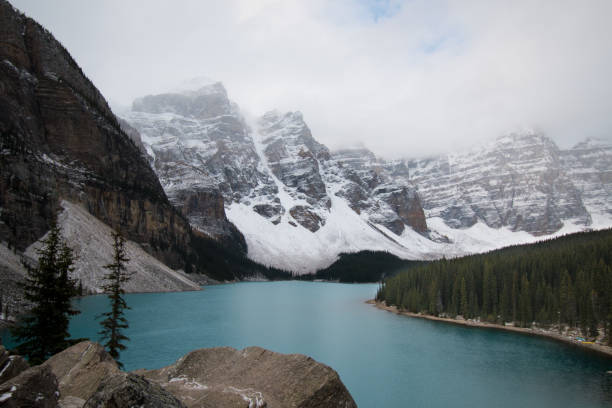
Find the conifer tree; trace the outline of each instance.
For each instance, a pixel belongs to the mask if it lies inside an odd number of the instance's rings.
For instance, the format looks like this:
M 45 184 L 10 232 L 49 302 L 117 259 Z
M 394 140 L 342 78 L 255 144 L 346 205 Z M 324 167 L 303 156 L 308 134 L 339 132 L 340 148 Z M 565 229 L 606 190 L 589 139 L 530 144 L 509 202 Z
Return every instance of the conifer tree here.
M 58 225 L 52 224 L 49 234 L 43 241 L 43 245 L 37 252 L 39 256 L 38 266 L 33 267 L 23 262 L 28 273 L 22 286 L 25 299 L 34 306 L 19 320 L 18 324 L 12 331 L 16 339 L 22 343 L 16 349 L 22 354 L 27 356 L 31 364 L 39 364 L 52 355 L 62 350 L 70 345 L 68 329 L 70 316 L 81 313 L 71 307 L 71 298 L 77 295 L 76 281 L 70 278 L 70 274 L 73 270 L 74 257 L 73 252 L 62 239 Z
M 111 310 L 99 316 L 105 318 L 100 323 L 103 329 L 98 333 L 102 336 L 102 340 L 109 353 L 117 362 L 120 367 L 124 366 L 119 360 L 120 352 L 126 349 L 124 342 L 130 339 L 123 334 L 123 330 L 129 327 L 127 320 L 124 315 L 124 310 L 129 309 L 123 297 L 124 293 L 123 284 L 130 279 L 131 273 L 127 272 L 125 264 L 130 260 L 126 257 L 125 246 L 125 240 L 120 232 L 112 232 L 114 253 L 113 262 L 104 267 L 109 271 L 105 276 L 105 283 L 102 288 L 109 298 Z

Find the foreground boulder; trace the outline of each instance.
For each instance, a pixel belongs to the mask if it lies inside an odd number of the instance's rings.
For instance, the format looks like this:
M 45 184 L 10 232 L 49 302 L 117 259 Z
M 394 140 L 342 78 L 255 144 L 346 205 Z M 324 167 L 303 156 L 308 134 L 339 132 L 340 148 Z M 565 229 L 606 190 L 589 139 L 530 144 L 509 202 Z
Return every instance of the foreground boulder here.
M 103 380 L 121 372 L 113 358 L 107 353 L 102 345 L 88 341 L 83 341 L 53 356 L 42 365 L 50 369 L 57 379 L 60 396 L 60 403 L 64 406 L 76 405 L 78 400 L 82 400 L 81 406 L 94 394 Z
M 118 408 L 129 407 L 160 408 L 238 407 L 259 408 L 291 407 L 300 408 L 354 408 L 356 404 L 334 370 L 306 356 L 297 354 L 287 355 L 273 352 L 257 347 L 252 347 L 241 350 L 226 347 L 196 350 L 184 356 L 174 364 L 161 369 L 127 373 L 120 370 L 115 362 L 100 344 L 83 341 L 55 355 L 41 365 L 29 368 L 0 385 L 0 407 Z M 14 372 L 24 369 L 17 357 L 10 358 L 0 348 L 0 361 L 8 362 L 15 361 Z M 5 365 L 7 373 L 11 366 Z
M 287 355 L 269 351 L 258 347 L 250 347 L 243 350 L 238 350 L 228 347 L 195 350 L 181 358 L 174 364 L 159 370 L 139 371 L 147 378 L 159 384 L 176 396 L 189 408 L 228 407 L 286 407 L 313 408 L 338 407 L 349 408 L 356 407 L 354 400 L 333 369 L 306 356 L 297 354 Z
M 21 356 L 15 355 L 10 355 L 4 346 L 0 345 L 0 384 L 1 384 L 13 378 L 22 372 L 29 368 L 29 364 Z
M 95 393 L 87 401 L 84 406 L 86 408 L 120 408 L 127 407 L 160 408 L 186 408 L 178 399 L 158 385 L 150 382 L 138 375 L 130 373 L 119 372 L 110 377 L 105 377 Z
M 0 407 L 5 408 L 53 408 L 57 407 L 59 393 L 57 389 L 57 381 L 49 367 L 43 366 L 35 366 L 24 371 L 17 376 L 1 384 L 0 385 Z

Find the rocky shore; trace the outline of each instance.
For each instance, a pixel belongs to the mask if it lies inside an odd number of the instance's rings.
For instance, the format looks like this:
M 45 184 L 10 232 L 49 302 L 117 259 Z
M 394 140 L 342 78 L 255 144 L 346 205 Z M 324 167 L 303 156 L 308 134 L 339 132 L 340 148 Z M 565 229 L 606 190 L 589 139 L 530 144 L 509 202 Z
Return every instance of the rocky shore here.
M 255 408 L 293 407 L 300 408 L 357 408 L 354 400 L 333 369 L 306 356 L 296 354 L 286 355 L 255 347 L 238 350 L 227 347 L 195 350 L 182 357 L 174 364 L 158 370 L 140 370 L 128 373 L 120 370 L 113 359 L 100 344 L 85 340 L 57 354 L 39 366 L 30 367 L 20 356 L 10 356 L 4 347 L 0 345 L 0 407 L 7 408 L 27 407 L 50 408 L 120 408 L 124 407 L 169 408 L 228 408 L 232 407 Z
M 577 340 L 575 335 L 561 333 L 555 330 L 549 330 L 541 328 L 524 328 L 497 324 L 468 319 L 462 319 L 442 317 L 410 312 L 404 310 L 400 310 L 395 306 L 389 306 L 383 301 L 369 300 L 365 303 L 371 304 L 380 309 L 400 315 L 453 324 L 458 325 L 488 329 L 509 331 L 527 335 L 544 337 L 565 343 L 573 346 L 580 347 L 607 357 L 612 357 L 612 347 L 597 343 L 586 342 Z

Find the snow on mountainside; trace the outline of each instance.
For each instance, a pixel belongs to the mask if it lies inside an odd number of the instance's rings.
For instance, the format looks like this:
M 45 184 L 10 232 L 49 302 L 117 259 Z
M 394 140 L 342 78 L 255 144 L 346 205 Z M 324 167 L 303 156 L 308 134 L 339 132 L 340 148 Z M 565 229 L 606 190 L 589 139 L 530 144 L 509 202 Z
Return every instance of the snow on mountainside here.
M 611 226 L 611 163 L 610 146 L 591 142 L 563 152 L 549 139 L 532 131 L 509 135 L 464 154 L 452 154 L 434 158 L 388 161 L 380 159 L 366 149 L 349 149 L 333 152 L 315 140 L 300 113 L 271 111 L 253 120 L 245 119 L 236 104 L 230 101 L 222 84 L 208 81 L 202 88 L 146 97 L 136 100 L 125 118 L 140 134 L 164 189 L 173 203 L 181 208 L 194 227 L 218 239 L 228 233 L 227 225 L 236 226 L 245 237 L 249 257 L 261 263 L 303 273 L 327 266 L 342 252 L 365 250 L 385 250 L 404 258 L 425 259 L 485 251 L 512 244 L 534 242 L 542 235 L 552 236 L 593 227 Z M 201 205 L 188 205 L 194 194 L 201 191 L 218 192 L 223 199 L 214 212 L 201 211 Z

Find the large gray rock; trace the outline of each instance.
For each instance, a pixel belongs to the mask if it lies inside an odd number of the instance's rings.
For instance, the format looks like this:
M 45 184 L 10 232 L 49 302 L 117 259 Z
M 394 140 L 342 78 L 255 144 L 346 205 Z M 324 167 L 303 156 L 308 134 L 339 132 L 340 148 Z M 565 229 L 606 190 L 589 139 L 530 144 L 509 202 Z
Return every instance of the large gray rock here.
M 48 367 L 57 378 L 60 396 L 61 401 L 68 399 L 65 403 L 76 398 L 86 401 L 94 394 L 103 380 L 121 372 L 113 358 L 107 353 L 102 345 L 88 341 L 84 341 L 73 346 L 53 356 L 42 365 Z
M 280 407 L 320 408 L 331 407 L 356 407 L 354 400 L 333 369 L 306 356 L 297 354 L 287 355 L 273 352 L 257 347 L 250 347 L 243 350 L 238 350 L 228 347 L 195 350 L 180 359 L 175 364 L 158 370 L 140 371 L 145 377 L 157 383 L 178 397 L 188 408 L 259 407 L 275 408 Z
M 0 385 L 0 407 L 5 408 L 56 408 L 58 402 L 57 379 L 48 366 L 35 366 L 24 371 L 17 376 L 1 384 Z
M 4 346 L 0 345 L 0 384 L 1 384 L 20 374 L 22 372 L 29 368 L 29 364 L 25 360 L 23 357 L 16 355 L 10 355 Z
M 158 385 L 149 381 L 138 375 L 130 373 L 119 372 L 109 377 L 105 377 L 94 394 L 87 400 L 84 406 L 86 408 L 126 408 L 130 407 L 149 408 L 183 408 L 185 407 L 178 399 Z

